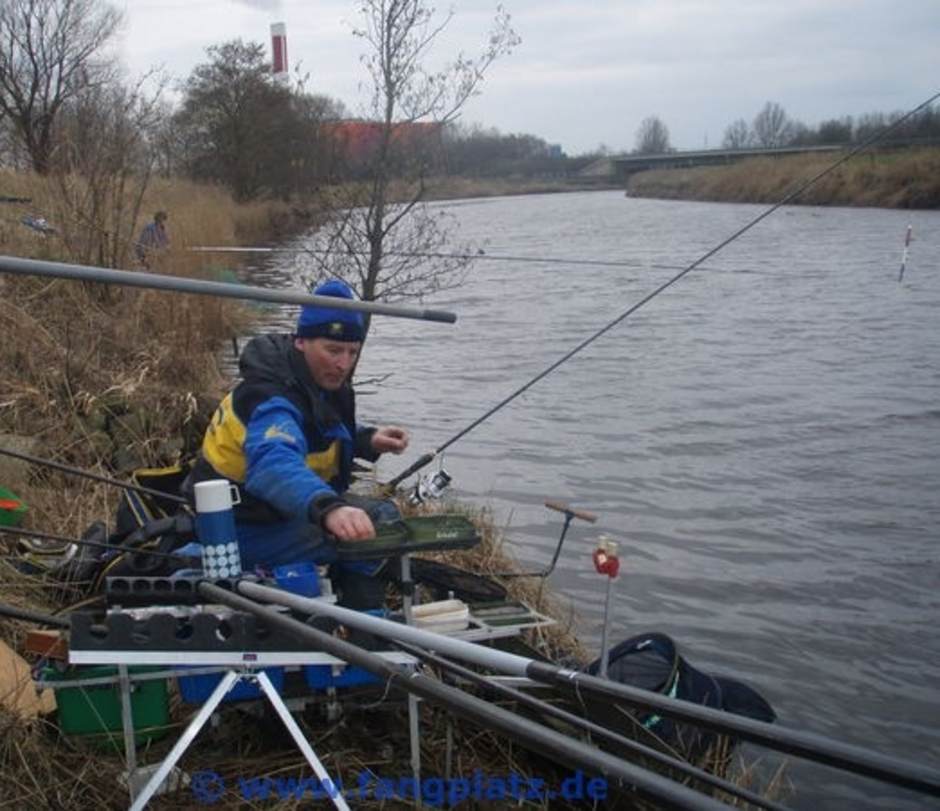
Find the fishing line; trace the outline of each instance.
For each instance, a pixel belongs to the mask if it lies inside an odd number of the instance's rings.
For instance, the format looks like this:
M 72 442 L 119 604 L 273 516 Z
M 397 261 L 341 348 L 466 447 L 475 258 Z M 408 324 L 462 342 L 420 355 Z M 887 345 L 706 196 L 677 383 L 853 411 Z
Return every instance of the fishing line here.
M 467 261 L 486 261 L 590 266 L 616 268 L 645 268 L 675 270 L 685 269 L 685 265 L 650 263 L 633 260 L 599 260 L 595 259 L 508 255 L 504 254 L 471 253 L 384 251 L 383 256 L 406 258 L 449 259 Z M 189 249 L 194 252 L 231 253 L 273 253 L 325 255 L 368 256 L 368 251 L 308 248 L 237 247 L 217 246 L 200 246 Z
M 939 91 L 889 125 L 863 141 L 847 153 L 787 194 L 779 201 L 765 210 L 625 311 L 595 332 L 526 383 L 517 389 L 433 451 L 426 453 L 407 469 L 392 479 L 384 487 L 388 489 L 394 488 L 406 478 L 424 467 L 439 454 L 581 351 L 716 254 L 749 231 L 783 206 L 790 202 L 859 153 L 881 140 L 940 97 Z
M 55 469 L 79 477 L 85 478 L 107 484 L 127 490 L 143 493 L 182 504 L 188 504 L 188 499 L 168 493 L 138 485 L 122 482 L 109 477 L 84 471 L 80 469 L 60 463 L 35 457 L 22 453 L 0 448 L 0 454 L 31 463 Z

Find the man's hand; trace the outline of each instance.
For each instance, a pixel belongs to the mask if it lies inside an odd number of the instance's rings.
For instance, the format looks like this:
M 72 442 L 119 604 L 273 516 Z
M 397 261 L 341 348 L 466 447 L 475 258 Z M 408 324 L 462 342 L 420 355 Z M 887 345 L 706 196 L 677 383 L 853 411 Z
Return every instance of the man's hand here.
M 376 429 L 371 440 L 372 447 L 376 452 L 381 453 L 392 452 L 390 453 L 401 454 L 408 447 L 409 439 L 407 432 L 402 428 L 395 426 L 383 426 Z
M 364 511 L 358 508 L 349 506 L 342 506 L 330 511 L 323 520 L 323 528 L 341 541 L 353 541 L 368 540 L 375 537 L 375 530 L 369 515 Z

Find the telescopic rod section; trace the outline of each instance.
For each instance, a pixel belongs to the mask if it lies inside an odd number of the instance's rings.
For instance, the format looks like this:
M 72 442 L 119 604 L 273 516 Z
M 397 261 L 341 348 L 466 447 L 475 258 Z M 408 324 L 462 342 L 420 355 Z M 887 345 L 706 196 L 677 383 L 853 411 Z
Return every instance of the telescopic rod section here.
M 727 811 L 727 805 L 659 774 L 628 762 L 574 738 L 424 675 L 390 663 L 370 652 L 311 627 L 278 611 L 204 581 L 198 587 L 199 593 L 210 601 L 253 614 L 274 626 L 290 632 L 316 650 L 321 650 L 375 675 L 395 687 L 444 708 L 458 717 L 499 733 L 531 750 L 539 752 L 565 768 L 578 768 L 606 778 L 611 783 L 626 789 L 632 789 L 666 807 L 691 811 Z M 244 581 L 239 581 L 238 591 L 243 592 Z
M 317 296 L 297 291 L 270 290 L 246 285 L 183 278 L 136 271 L 116 270 L 72 264 L 0 256 L 0 272 L 24 275 L 52 277 L 211 296 L 285 304 L 321 306 L 336 309 L 346 309 L 370 314 L 454 324 L 457 316 L 451 312 L 422 308 L 406 307 L 326 296 Z
M 331 618 L 353 629 L 373 634 L 381 638 L 414 644 L 447 656 L 510 675 L 523 676 L 542 683 L 597 697 L 608 702 L 618 702 L 743 739 L 772 749 L 940 798 L 940 773 L 937 769 L 888 756 L 812 733 L 761 722 L 558 666 L 382 619 L 334 605 L 253 583 L 239 581 L 239 592 L 254 599 L 286 606 L 293 610 Z
M 618 745 L 633 754 L 641 755 L 657 763 L 726 793 L 769 811 L 789 811 L 785 807 L 746 789 L 696 767 L 678 758 L 670 756 L 566 710 L 558 706 L 536 698 L 520 690 L 489 679 L 478 673 L 424 649 L 396 641 L 396 646 L 406 652 L 481 688 L 514 701 L 523 706 Z

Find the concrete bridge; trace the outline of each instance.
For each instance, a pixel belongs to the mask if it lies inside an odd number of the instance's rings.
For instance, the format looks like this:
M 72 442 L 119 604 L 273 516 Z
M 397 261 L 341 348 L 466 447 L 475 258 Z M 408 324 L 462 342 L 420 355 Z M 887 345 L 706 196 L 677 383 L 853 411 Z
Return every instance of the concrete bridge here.
M 662 154 L 645 155 L 631 154 L 601 159 L 609 161 L 612 176 L 620 180 L 625 180 L 631 175 L 638 172 L 653 169 L 669 169 L 713 165 L 723 165 L 749 158 L 760 157 L 776 157 L 788 155 L 836 152 L 848 148 L 842 145 L 826 145 L 822 146 L 799 146 L 775 148 L 720 149 L 692 151 L 679 151 Z M 591 170 L 593 164 L 582 171 Z

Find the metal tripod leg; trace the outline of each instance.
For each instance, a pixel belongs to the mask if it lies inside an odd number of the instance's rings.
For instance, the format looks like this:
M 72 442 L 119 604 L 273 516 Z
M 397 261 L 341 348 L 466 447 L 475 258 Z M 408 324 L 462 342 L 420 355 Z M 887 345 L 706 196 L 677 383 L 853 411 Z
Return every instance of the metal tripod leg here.
M 136 748 L 130 691 L 131 689 L 128 667 L 122 664 L 118 666 L 118 670 L 120 693 L 125 756 L 127 768 L 127 782 L 130 793 L 130 800 L 134 800 L 134 776 L 137 768 L 136 755 Z
M 231 669 L 224 676 L 208 700 L 193 719 L 161 765 L 148 782 L 130 807 L 130 811 L 141 811 L 171 771 L 179 759 L 188 747 L 232 686 L 243 676 L 239 673 Z
M 406 624 L 413 625 L 413 605 L 415 604 L 414 589 L 414 583 L 412 579 L 410 555 L 406 553 L 400 557 L 400 566 L 403 595 L 402 597 L 403 609 Z
M 612 596 L 615 577 L 608 577 L 605 605 L 604 622 L 602 630 L 601 659 L 599 674 L 600 678 L 608 678 L 609 643 L 609 634 L 612 606 Z
M 421 759 L 419 729 L 419 713 L 418 698 L 413 694 L 409 692 L 408 699 L 409 733 L 412 772 L 416 788 L 415 803 L 417 808 L 422 808 L 422 797 L 420 789 Z
M 320 781 L 321 786 L 330 798 L 335 806 L 342 811 L 349 811 L 349 807 L 342 796 L 341 787 L 332 781 L 328 773 L 292 717 L 283 700 L 265 673 L 261 671 L 257 673 L 259 685 L 278 714 L 296 744 L 301 751 Z

